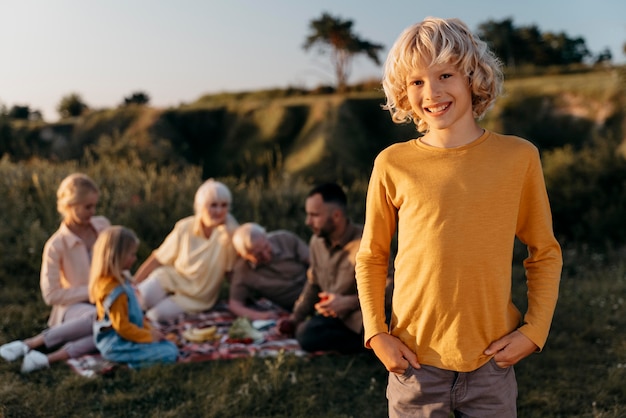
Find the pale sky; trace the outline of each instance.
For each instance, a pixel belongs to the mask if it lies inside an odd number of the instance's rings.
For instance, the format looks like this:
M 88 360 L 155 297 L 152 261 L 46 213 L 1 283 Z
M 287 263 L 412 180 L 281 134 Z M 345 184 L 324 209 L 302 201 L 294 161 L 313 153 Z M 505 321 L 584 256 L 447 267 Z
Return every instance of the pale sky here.
M 192 102 L 207 93 L 236 92 L 270 88 L 301 87 L 308 88 L 335 82 L 328 57 L 303 50 L 302 46 L 309 31 L 309 22 L 325 13 L 354 21 L 353 30 L 362 39 L 385 45 L 380 57 L 383 61 L 389 48 L 404 28 L 429 16 L 460 18 L 473 30 L 488 20 L 499 21 L 511 17 L 515 27 L 534 24 L 543 32 L 564 32 L 571 38 L 582 36 L 593 55 L 609 47 L 617 64 L 626 62 L 622 47 L 626 40 L 626 0 L 442 0 L 438 1 L 402 0 L 118 0 L 0 0 L 0 106 L 27 105 L 33 110 L 40 110 L 47 121 L 58 120 L 56 108 L 62 97 L 76 92 L 91 109 L 115 107 L 134 92 L 143 91 L 149 95 L 153 106 L 166 107 Z M 363 56 L 354 60 L 349 83 L 380 77 L 381 69 Z

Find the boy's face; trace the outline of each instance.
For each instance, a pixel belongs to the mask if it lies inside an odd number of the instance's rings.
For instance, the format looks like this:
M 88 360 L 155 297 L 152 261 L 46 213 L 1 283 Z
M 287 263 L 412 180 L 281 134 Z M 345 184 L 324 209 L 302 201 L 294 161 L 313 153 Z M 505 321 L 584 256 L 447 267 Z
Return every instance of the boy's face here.
M 438 64 L 424 68 L 416 68 L 408 74 L 406 82 L 408 100 L 415 115 L 428 124 L 430 131 L 449 129 L 457 127 L 465 127 L 467 123 L 475 123 L 472 111 L 472 103 L 471 92 L 468 78 L 454 66 L 450 64 Z

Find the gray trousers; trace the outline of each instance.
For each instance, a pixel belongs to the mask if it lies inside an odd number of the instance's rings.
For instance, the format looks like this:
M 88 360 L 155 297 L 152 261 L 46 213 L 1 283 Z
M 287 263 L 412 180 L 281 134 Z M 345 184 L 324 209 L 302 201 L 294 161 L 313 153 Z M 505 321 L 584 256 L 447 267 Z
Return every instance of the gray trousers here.
M 493 359 L 473 372 L 457 372 L 424 365 L 418 370 L 410 366 L 404 374 L 389 373 L 387 392 L 389 404 L 389 418 L 413 418 L 417 417 L 446 418 L 453 412 L 455 417 L 505 418 L 516 418 L 517 384 L 513 367 L 499 368 Z

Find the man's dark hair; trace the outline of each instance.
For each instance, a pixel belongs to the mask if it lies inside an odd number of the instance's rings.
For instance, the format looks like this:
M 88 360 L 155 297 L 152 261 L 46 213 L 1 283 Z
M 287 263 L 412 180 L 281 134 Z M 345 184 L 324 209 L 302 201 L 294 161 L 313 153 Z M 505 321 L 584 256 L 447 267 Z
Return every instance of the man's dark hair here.
M 347 208 L 347 197 L 341 186 L 335 183 L 324 183 L 313 188 L 306 197 L 310 197 L 316 194 L 321 194 L 322 200 L 326 203 L 332 203 L 336 204 L 341 207 L 344 211 L 344 213 Z

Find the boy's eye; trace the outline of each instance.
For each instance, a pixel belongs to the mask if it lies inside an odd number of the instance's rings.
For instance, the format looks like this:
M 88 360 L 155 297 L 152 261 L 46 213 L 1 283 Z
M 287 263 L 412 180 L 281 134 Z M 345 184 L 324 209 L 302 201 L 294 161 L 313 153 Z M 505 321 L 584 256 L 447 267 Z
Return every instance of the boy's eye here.
M 444 74 L 440 77 L 443 79 L 446 79 L 452 77 L 452 74 L 446 74 L 448 73 Z
M 418 86 L 423 84 L 424 83 L 420 80 L 414 80 L 410 82 L 409 85 L 413 85 Z

